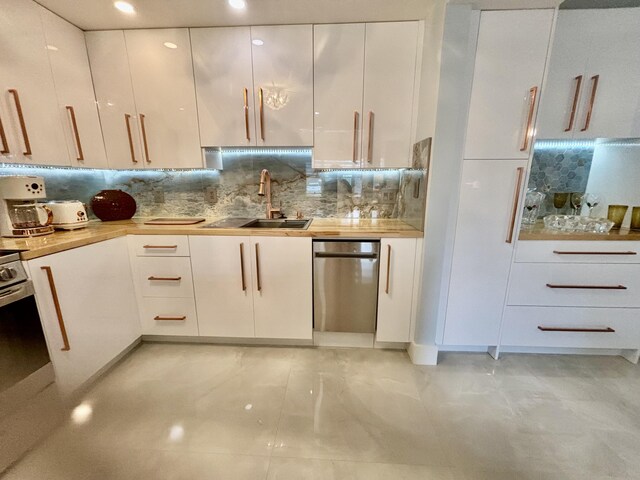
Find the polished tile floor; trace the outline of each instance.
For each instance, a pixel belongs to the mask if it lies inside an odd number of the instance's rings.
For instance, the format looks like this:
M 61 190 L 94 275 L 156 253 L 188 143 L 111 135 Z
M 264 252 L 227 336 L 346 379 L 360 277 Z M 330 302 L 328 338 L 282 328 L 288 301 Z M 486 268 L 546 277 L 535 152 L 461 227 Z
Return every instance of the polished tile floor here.
M 497 362 L 485 354 L 442 354 L 439 367 L 415 367 L 404 352 L 375 350 L 240 347 L 201 345 L 144 344 L 99 382 L 78 403 L 65 425 L 7 472 L 3 480 L 213 479 L 250 480 L 320 479 L 393 480 L 488 479 L 499 480 L 640 478 L 640 368 L 616 357 L 506 355 Z

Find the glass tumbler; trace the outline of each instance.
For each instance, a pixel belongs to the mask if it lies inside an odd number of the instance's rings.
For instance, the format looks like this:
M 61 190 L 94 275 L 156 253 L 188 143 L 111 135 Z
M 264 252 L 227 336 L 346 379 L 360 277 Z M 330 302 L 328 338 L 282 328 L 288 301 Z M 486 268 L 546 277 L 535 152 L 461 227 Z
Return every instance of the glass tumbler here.
M 609 205 L 608 210 L 608 219 L 614 222 L 613 228 L 616 229 L 622 228 L 621 227 L 629 207 L 628 205 Z
M 536 223 L 540 206 L 545 198 L 547 196 L 543 193 L 534 191 L 529 191 L 526 195 L 525 199 L 523 216 L 522 223 L 526 225 L 533 225 Z
M 632 209 L 631 223 L 630 228 L 633 230 L 640 230 L 640 206 L 634 206 Z

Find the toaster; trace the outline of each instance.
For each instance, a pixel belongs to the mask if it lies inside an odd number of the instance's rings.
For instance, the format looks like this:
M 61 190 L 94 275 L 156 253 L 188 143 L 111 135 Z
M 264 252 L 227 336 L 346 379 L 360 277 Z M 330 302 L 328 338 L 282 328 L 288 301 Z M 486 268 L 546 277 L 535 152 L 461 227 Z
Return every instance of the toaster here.
M 56 229 L 65 230 L 72 230 L 86 227 L 88 223 L 87 213 L 85 206 L 82 202 L 75 200 L 66 200 L 64 201 L 52 201 L 45 204 L 51 209 L 53 216 L 52 224 Z

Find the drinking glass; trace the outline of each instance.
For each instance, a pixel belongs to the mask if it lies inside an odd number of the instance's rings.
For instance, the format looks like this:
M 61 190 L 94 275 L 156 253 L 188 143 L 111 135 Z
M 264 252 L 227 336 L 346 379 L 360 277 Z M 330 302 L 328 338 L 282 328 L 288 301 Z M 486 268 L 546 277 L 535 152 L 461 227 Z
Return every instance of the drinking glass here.
M 524 206 L 525 208 L 523 216 L 522 223 L 526 225 L 533 225 L 536 223 L 540 206 L 542 202 L 546 196 L 544 193 L 534 191 L 530 191 L 526 194 Z
M 597 195 L 589 193 L 587 194 L 586 194 L 584 198 L 584 202 L 586 205 L 588 209 L 588 216 L 591 217 L 592 215 L 592 210 L 601 203 L 601 198 Z
M 555 192 L 553 198 L 553 204 L 557 211 L 556 213 L 559 213 L 559 210 L 563 208 L 566 204 L 569 198 L 569 192 Z
M 574 215 L 581 215 L 581 211 L 584 203 L 584 200 L 585 194 L 580 192 L 575 192 L 571 193 L 571 204 L 573 208 L 573 211 Z
M 608 219 L 614 222 L 613 229 L 620 229 L 626 215 L 626 213 L 629 207 L 628 205 L 609 205 L 608 210 Z
M 633 230 L 640 230 L 640 206 L 634 206 L 632 210 L 632 215 L 630 228 Z

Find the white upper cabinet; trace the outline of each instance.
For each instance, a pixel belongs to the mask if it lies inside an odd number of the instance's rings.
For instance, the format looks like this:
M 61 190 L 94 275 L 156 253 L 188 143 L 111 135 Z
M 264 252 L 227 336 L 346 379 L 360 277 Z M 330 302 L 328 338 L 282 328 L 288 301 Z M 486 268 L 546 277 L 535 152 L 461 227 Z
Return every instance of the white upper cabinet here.
M 254 107 L 253 75 L 251 55 L 251 35 L 249 27 L 228 27 L 224 28 L 198 28 L 190 29 L 196 87 L 201 146 L 256 146 L 256 137 Z
M 286 25 L 284 26 L 267 26 L 251 27 L 252 53 L 257 140 L 257 146 L 313 146 L 313 42 L 311 25 Z
M 145 165 L 151 168 L 193 168 L 202 167 L 203 163 L 199 136 L 191 48 L 188 29 L 151 29 L 125 31 L 125 37 L 134 95 L 141 133 Z
M 96 103 L 86 47 L 84 34 L 81 30 L 44 8 L 39 8 L 58 100 L 58 108 L 64 132 L 71 165 L 78 167 L 104 168 L 108 165 Z
M 138 121 L 130 74 L 125 41 L 123 31 L 110 31 L 86 32 L 85 36 L 89 55 L 93 79 L 109 166 L 118 169 L 142 168 L 144 164 L 138 126 Z
M 33 2 L 21 0 L 0 0 L 0 161 L 37 164 L 66 165 L 70 164 L 59 114 L 57 100 L 40 17 L 39 6 Z
M 362 107 L 364 72 L 365 24 L 314 25 L 314 140 L 313 163 L 316 168 L 352 168 L 361 166 L 362 158 Z
M 416 75 L 416 63 L 419 22 L 396 22 L 366 24 L 364 91 L 362 127 L 363 131 L 362 149 L 363 167 L 410 167 L 411 152 L 414 87 Z
M 528 159 L 534 133 L 535 117 L 546 60 L 554 14 L 552 9 L 536 10 L 486 11 L 481 12 L 464 157 L 468 159 Z
M 419 22 L 395 22 L 390 23 L 321 25 L 314 26 L 314 168 L 406 167 L 410 165 L 414 91 Z
M 620 138 L 640 136 L 640 47 L 640 8 L 577 10 L 560 11 L 551 56 L 548 79 L 541 108 L 538 132 L 538 138 Z

